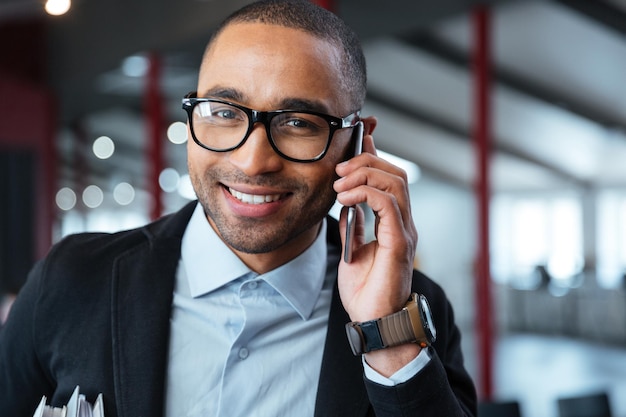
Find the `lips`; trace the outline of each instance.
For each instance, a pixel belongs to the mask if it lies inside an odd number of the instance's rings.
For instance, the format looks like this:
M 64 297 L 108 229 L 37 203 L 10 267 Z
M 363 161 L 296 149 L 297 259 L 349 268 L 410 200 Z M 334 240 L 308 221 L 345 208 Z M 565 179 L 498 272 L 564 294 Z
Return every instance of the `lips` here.
M 229 187 L 228 189 L 231 195 L 240 201 L 246 204 L 250 204 L 257 205 L 267 203 L 275 202 L 281 199 L 284 194 L 268 194 L 264 195 L 258 194 L 249 194 L 241 192 Z

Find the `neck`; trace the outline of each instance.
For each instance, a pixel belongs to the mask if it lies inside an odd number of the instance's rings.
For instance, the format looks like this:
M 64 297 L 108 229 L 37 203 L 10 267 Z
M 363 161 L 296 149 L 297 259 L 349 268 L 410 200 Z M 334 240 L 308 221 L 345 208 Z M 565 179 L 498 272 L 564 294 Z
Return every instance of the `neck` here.
M 228 247 L 254 272 L 259 274 L 263 274 L 273 270 L 289 262 L 297 257 L 310 247 L 316 239 L 321 228 L 321 221 L 315 225 L 304 231 L 296 237 L 284 243 L 279 247 L 269 252 L 259 253 L 249 253 L 237 250 L 225 242 Z M 219 231 L 215 227 L 213 228 L 219 236 Z

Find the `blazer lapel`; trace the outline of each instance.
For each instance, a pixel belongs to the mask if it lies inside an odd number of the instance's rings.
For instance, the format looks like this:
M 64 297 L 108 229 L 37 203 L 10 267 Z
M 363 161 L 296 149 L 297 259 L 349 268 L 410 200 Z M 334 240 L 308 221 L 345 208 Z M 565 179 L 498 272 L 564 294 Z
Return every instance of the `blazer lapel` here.
M 363 380 L 363 369 L 360 358 L 353 355 L 346 338 L 344 324 L 350 321 L 341 303 L 337 288 L 334 289 L 326 343 L 322 364 L 315 410 L 315 417 L 329 416 L 354 417 L 367 415 L 367 411 L 369 407 L 369 402 Z
M 363 380 L 363 370 L 361 358 L 353 355 L 346 338 L 345 325 L 350 319 L 341 302 L 337 285 L 335 284 L 329 317 L 328 328 L 317 395 L 315 410 L 315 417 L 323 417 L 334 416 L 349 417 L 366 416 L 369 408 L 369 402 Z M 329 268 L 333 268 L 336 274 L 341 248 L 339 241 L 338 228 L 336 221 L 329 220 L 328 227 L 328 236 Z
M 148 238 L 145 242 L 131 249 L 117 259 L 113 272 L 111 305 L 114 385 L 119 417 L 157 416 L 162 415 L 163 410 L 169 337 L 169 324 L 176 271 L 180 256 L 181 238 L 194 206 L 190 205 L 177 214 L 148 226 L 143 230 Z

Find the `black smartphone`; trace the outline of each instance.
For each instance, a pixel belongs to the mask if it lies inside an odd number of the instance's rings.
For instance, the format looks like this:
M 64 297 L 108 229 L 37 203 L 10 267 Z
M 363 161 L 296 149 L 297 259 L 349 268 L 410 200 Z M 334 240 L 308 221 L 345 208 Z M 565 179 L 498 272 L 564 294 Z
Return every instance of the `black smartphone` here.
M 356 218 L 356 206 L 349 206 L 348 208 L 346 225 L 345 236 L 346 236 L 344 248 L 344 260 L 346 263 L 350 263 L 352 259 L 353 242 L 355 230 Z M 358 155 L 362 152 L 363 132 L 363 122 L 359 122 L 355 125 L 353 134 L 354 148 L 353 157 Z

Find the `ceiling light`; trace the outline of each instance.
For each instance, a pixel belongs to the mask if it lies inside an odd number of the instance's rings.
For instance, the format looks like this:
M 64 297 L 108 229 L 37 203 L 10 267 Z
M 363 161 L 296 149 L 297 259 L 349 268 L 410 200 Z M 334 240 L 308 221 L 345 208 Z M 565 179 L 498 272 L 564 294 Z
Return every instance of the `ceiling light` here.
M 414 183 L 418 181 L 421 175 L 421 170 L 418 165 L 412 162 L 405 159 L 389 153 L 379 150 L 377 150 L 377 154 L 383 159 L 399 167 L 405 171 L 407 175 L 407 180 L 409 184 Z
M 122 72 L 127 76 L 132 77 L 143 77 L 147 72 L 149 64 L 148 59 L 144 56 L 138 55 L 134 55 L 128 57 L 123 60 L 121 68 Z
M 56 16 L 62 15 L 68 12 L 71 6 L 71 0 L 48 0 L 45 5 L 45 9 L 47 13 L 51 15 Z

